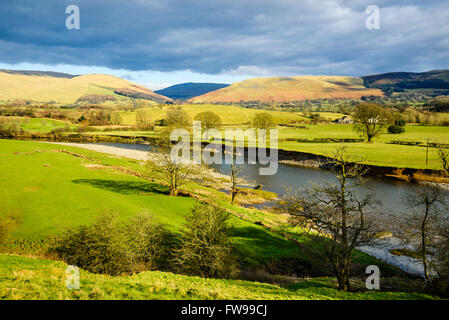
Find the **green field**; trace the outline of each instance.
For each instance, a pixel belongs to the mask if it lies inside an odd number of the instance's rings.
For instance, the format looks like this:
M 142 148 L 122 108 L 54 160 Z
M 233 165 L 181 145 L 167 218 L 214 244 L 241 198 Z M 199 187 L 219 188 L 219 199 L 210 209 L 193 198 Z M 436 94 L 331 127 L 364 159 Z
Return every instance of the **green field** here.
M 316 278 L 306 281 L 302 281 L 283 286 L 237 280 L 207 279 L 160 272 L 145 272 L 131 276 L 114 277 L 89 273 L 82 270 L 80 274 L 80 290 L 68 290 L 65 286 L 65 272 L 67 265 L 61 262 L 10 255 L 0 255 L 0 299 L 63 299 L 88 300 L 97 299 L 202 299 L 225 299 L 229 300 L 238 299 L 284 300 L 291 299 L 300 300 L 323 299 L 381 299 L 385 300 L 402 299 L 431 299 L 435 297 L 423 294 L 392 292 L 343 292 L 335 290 L 335 284 L 332 278 Z
M 429 142 L 440 143 L 447 143 L 449 140 L 449 127 L 408 125 L 405 132 L 401 134 L 391 134 L 385 133 L 375 138 L 373 143 L 346 143 L 348 150 L 356 154 L 363 159 L 365 163 L 373 165 L 382 166 L 406 168 L 429 169 L 442 170 L 442 165 L 435 148 L 429 148 L 428 163 L 426 166 L 426 148 L 422 146 L 413 146 L 392 144 L 391 141 L 413 141 L 425 144 L 428 138 Z M 322 155 L 331 155 L 339 144 L 337 143 L 309 143 L 281 140 L 291 138 L 300 139 L 331 138 L 358 138 L 351 125 L 347 124 L 333 124 L 329 125 L 305 125 L 309 129 L 286 128 L 279 129 L 279 148 L 285 150 L 298 151 Z
M 133 160 L 122 159 L 76 148 L 35 142 L 8 140 L 0 140 L 0 192 L 1 196 L 0 213 L 19 212 L 23 220 L 21 224 L 13 233 L 14 238 L 13 249 L 18 246 L 21 250 L 36 249 L 51 235 L 65 230 L 69 227 L 87 224 L 93 221 L 101 214 L 108 212 L 116 212 L 124 221 L 138 214 L 148 212 L 154 217 L 155 221 L 164 224 L 173 231 L 178 231 L 186 216 L 194 205 L 196 200 L 188 197 L 170 197 L 166 195 L 167 188 L 156 182 L 152 182 L 111 169 L 96 169 L 92 164 L 131 168 L 137 171 L 145 172 L 145 167 Z M 284 257 L 292 257 L 298 254 L 298 246 L 275 233 L 255 224 L 251 221 L 241 219 L 234 216 L 231 222 L 235 227 L 233 240 L 239 250 L 249 263 Z M 216 195 L 216 201 L 238 212 L 244 209 L 225 204 L 228 200 L 226 194 L 213 190 L 207 190 L 209 196 Z M 64 149 L 92 157 L 95 161 L 80 158 L 64 153 L 54 151 Z M 245 210 L 249 220 L 256 220 L 262 217 L 257 211 Z M 193 184 L 186 187 L 201 193 L 204 187 Z M 148 172 L 150 178 L 157 179 L 158 173 Z M 264 218 L 269 222 L 275 216 Z
M 391 141 L 401 141 L 426 143 L 427 139 L 432 143 L 447 143 L 449 139 L 449 126 L 420 125 L 407 125 L 403 134 L 390 134 L 385 132 L 375 138 L 373 143 L 347 143 L 348 149 L 359 155 L 367 164 L 392 167 L 442 170 L 441 163 L 436 148 L 429 148 L 429 156 L 428 162 L 426 166 L 426 148 L 421 146 L 412 146 L 392 144 Z M 278 148 L 286 150 L 304 152 L 320 155 L 331 155 L 340 143 L 324 143 L 285 141 L 289 139 L 305 139 L 310 140 L 324 138 L 356 139 L 361 137 L 353 129 L 353 124 L 302 124 L 295 127 L 287 127 L 279 126 L 279 141 Z M 227 128 L 248 128 L 249 124 L 256 113 L 263 112 L 269 112 L 278 124 L 291 124 L 297 122 L 306 122 L 310 121 L 301 114 L 279 111 L 247 109 L 235 106 L 201 105 L 183 105 L 184 110 L 193 118 L 198 113 L 206 110 L 214 112 L 221 117 L 223 124 L 223 130 Z M 101 134 L 114 135 L 151 137 L 157 135 L 157 132 L 145 131 L 120 131 L 104 132 Z M 148 109 L 153 121 L 165 118 L 166 111 L 169 107 L 165 106 L 161 109 L 156 108 Z M 122 112 L 122 116 L 126 125 L 135 125 L 135 112 Z M 324 113 L 319 114 L 324 118 L 331 120 L 344 116 L 342 114 Z

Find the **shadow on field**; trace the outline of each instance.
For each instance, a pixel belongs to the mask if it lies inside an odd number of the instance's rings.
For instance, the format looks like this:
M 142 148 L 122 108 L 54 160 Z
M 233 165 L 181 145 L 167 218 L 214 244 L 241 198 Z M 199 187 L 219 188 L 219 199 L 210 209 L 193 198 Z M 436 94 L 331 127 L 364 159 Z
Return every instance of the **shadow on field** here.
M 150 182 L 130 181 L 102 180 L 104 179 L 77 179 L 71 181 L 74 183 L 88 185 L 102 189 L 119 193 L 124 194 L 132 194 L 151 193 L 168 194 L 168 188 L 159 184 Z

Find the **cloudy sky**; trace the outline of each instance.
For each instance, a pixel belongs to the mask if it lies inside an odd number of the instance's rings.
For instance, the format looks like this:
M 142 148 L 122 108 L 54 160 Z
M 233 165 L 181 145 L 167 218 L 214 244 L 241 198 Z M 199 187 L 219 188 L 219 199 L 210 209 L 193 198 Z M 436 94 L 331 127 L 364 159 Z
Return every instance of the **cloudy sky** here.
M 160 0 L 0 0 L 0 69 L 47 70 L 76 74 L 95 73 L 113 74 L 155 89 L 181 82 L 216 82 L 229 83 L 257 76 L 325 75 L 347 75 L 356 76 L 393 71 L 423 71 L 449 68 L 449 6 L 447 0 L 410 0 L 406 1 L 370 0 Z M 80 30 L 66 29 L 66 8 L 70 4 L 80 8 Z M 365 11 L 370 4 L 379 7 L 380 29 L 368 29 L 365 22 L 370 15 Z

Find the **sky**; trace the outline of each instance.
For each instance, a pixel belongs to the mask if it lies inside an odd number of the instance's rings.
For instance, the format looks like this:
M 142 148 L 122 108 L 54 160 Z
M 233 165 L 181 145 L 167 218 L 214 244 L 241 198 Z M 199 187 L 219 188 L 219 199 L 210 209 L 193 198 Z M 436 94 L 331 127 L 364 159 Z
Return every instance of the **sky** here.
M 309 75 L 334 75 L 357 76 L 398 71 L 418 72 L 449 68 L 449 5 L 447 0 L 377 0 L 160 0 L 2 0 L 0 4 L 0 69 L 59 71 L 74 74 L 99 73 L 112 74 L 143 85 L 155 90 L 178 83 L 189 82 L 207 82 L 230 83 L 254 77 Z M 79 7 L 79 29 L 68 29 L 66 25 L 67 18 L 73 24 L 73 11 L 65 12 L 70 4 Z M 370 5 L 379 8 L 377 21 L 374 13 L 366 10 Z

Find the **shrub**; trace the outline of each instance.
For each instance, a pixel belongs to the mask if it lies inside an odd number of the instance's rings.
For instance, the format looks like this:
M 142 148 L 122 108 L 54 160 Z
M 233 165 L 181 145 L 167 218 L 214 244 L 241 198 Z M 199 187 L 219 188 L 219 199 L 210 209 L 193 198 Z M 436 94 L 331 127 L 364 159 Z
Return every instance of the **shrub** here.
M 194 207 L 191 215 L 186 218 L 185 228 L 183 232 L 181 248 L 176 251 L 176 263 L 180 271 L 185 274 L 206 277 L 225 278 L 233 276 L 236 272 L 236 262 L 232 254 L 232 249 L 229 237 L 231 229 L 228 223 L 230 215 L 218 208 L 211 205 L 199 204 Z
M 161 225 L 154 224 L 151 218 L 148 214 L 140 215 L 133 219 L 126 229 L 126 233 L 128 236 L 128 241 L 130 249 L 134 255 L 135 265 L 135 269 L 140 271 L 147 270 L 170 270 L 170 263 L 173 258 L 173 249 L 178 244 L 176 236 Z
M 397 119 L 394 124 L 397 126 L 404 127 L 406 125 L 406 121 L 403 119 Z
M 21 127 L 21 121 L 16 119 L 1 119 L 0 117 L 0 137 L 14 137 L 23 132 L 23 131 Z
M 133 268 L 132 264 L 133 258 L 131 252 L 126 245 L 126 235 L 122 232 L 122 228 L 113 215 L 107 214 L 99 218 L 93 225 L 87 226 L 82 226 L 76 229 L 68 230 L 56 239 L 54 250 L 64 261 L 71 265 L 75 265 L 94 273 L 103 273 L 111 275 L 118 275 L 132 272 Z
M 167 126 L 168 124 L 166 119 L 161 119 L 157 121 L 156 124 L 160 126 Z
M 403 133 L 405 132 L 405 128 L 402 126 L 396 125 L 392 125 L 388 127 L 388 132 L 391 134 L 398 134 Z
M 108 274 L 113 276 L 149 270 L 169 270 L 174 247 L 177 243 L 175 236 L 160 225 L 153 224 L 150 217 L 146 215 L 137 216 L 128 224 L 120 224 L 114 214 L 107 214 L 100 217 L 92 226 L 82 226 L 67 231 L 54 240 L 53 251 L 68 264 L 75 265 L 91 272 Z

